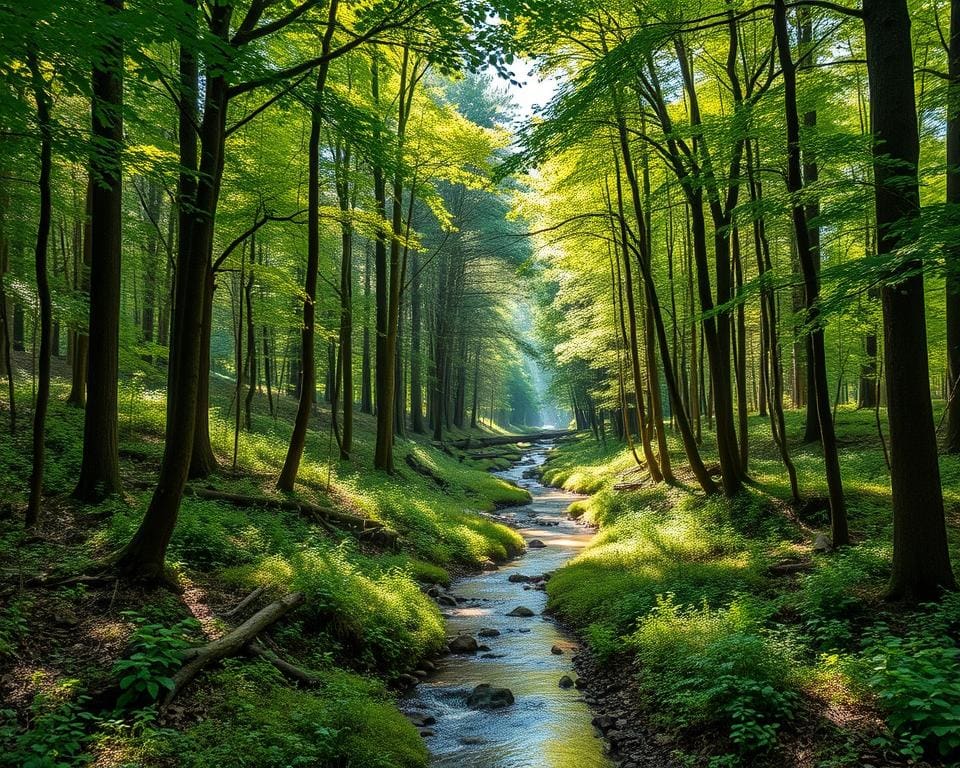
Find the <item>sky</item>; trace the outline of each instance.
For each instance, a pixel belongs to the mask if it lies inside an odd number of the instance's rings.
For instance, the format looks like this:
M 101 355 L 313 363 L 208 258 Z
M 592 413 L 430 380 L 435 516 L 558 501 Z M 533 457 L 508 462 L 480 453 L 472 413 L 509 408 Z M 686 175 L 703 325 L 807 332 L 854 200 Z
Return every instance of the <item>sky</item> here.
M 521 123 L 526 122 L 538 109 L 546 106 L 556 91 L 559 81 L 555 76 L 549 76 L 542 80 L 536 71 L 536 63 L 531 60 L 520 60 L 515 64 L 516 79 L 522 84 L 518 86 L 504 81 L 509 94 L 517 107 L 517 121 Z

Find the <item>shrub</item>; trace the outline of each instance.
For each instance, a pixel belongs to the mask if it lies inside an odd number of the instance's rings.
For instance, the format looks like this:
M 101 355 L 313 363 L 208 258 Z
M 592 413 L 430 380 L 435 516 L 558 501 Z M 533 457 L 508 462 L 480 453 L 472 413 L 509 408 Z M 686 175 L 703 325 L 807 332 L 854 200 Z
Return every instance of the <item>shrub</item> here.
M 156 702 L 162 688 L 170 690 L 175 686 L 171 676 L 182 664 L 183 651 L 191 644 L 185 638 L 199 626 L 195 619 L 186 619 L 169 628 L 150 623 L 135 613 L 127 611 L 123 614 L 137 625 L 130 639 L 130 655 L 115 662 L 111 672 L 118 680 L 121 693 L 117 702 L 118 708 L 122 710 L 137 702 Z
M 680 606 L 669 596 L 659 600 L 656 608 L 640 622 L 636 630 L 626 641 L 636 655 L 636 662 L 641 671 L 640 684 L 651 698 L 655 698 L 665 721 L 685 727 L 712 723 L 726 729 L 731 742 L 744 752 L 767 748 L 774 744 L 781 725 L 792 718 L 798 700 L 792 686 L 789 669 L 795 662 L 792 644 L 763 632 L 748 602 L 734 602 L 727 609 L 711 610 L 705 604 L 699 608 Z
M 914 628 L 904 637 L 894 636 L 885 624 L 877 624 L 869 634 L 865 654 L 870 666 L 867 679 L 886 711 L 890 733 L 877 740 L 880 744 L 893 747 L 908 758 L 918 759 L 926 753 L 934 753 L 944 757 L 960 755 L 960 648 L 957 644 L 956 630 L 960 623 L 960 594 L 946 596 L 941 606 L 927 606 L 926 611 L 918 616 Z

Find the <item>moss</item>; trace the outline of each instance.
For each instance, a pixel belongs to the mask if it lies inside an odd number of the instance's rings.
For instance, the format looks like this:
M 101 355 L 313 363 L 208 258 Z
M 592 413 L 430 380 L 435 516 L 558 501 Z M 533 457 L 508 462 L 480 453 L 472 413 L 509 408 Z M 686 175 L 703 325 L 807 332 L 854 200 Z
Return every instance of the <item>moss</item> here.
M 224 768 L 285 768 L 296 765 L 329 766 L 353 765 L 368 768 L 418 768 L 426 765 L 428 754 L 417 731 L 393 706 L 390 697 L 379 683 L 362 677 L 332 670 L 323 673 L 319 688 L 306 692 L 287 687 L 268 664 L 257 663 L 229 666 L 211 677 L 212 687 L 201 702 L 209 716 L 183 733 L 154 731 L 143 749 L 143 757 L 150 762 L 174 761 L 181 768 L 205 768 L 214 765 Z

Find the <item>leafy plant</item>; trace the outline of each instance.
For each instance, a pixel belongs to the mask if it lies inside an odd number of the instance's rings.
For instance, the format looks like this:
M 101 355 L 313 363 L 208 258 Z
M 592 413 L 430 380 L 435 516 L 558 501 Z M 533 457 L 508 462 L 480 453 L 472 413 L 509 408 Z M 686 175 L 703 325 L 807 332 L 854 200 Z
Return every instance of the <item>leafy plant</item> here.
M 171 674 L 180 667 L 184 650 L 191 645 L 186 638 L 199 626 L 195 619 L 184 619 L 168 629 L 160 624 L 149 623 L 135 612 L 123 612 L 127 617 L 137 625 L 130 642 L 131 651 L 130 655 L 115 662 L 111 672 L 119 679 L 119 685 L 122 692 L 117 703 L 118 709 L 127 709 L 131 704 L 145 700 L 152 702 L 157 699 L 162 689 L 172 690 L 174 683 Z
M 53 709 L 47 709 L 48 701 L 39 695 L 33 702 L 33 716 L 30 729 L 20 731 L 16 722 L 16 713 L 11 710 L 0 710 L 0 744 L 5 745 L 0 760 L 0 765 L 22 768 L 74 768 L 88 763 L 92 757 L 84 752 L 89 739 L 88 728 L 98 721 L 98 717 L 84 708 L 90 698 L 81 696 L 72 701 L 61 703 Z
M 960 754 L 960 649 L 952 636 L 947 633 L 960 615 L 960 600 L 955 596 L 948 596 L 943 606 L 928 607 L 929 613 L 921 615 L 914 630 L 905 637 L 893 636 L 885 624 L 874 626 L 869 638 L 866 653 L 870 666 L 868 680 L 888 714 L 886 719 L 891 733 L 876 740 L 880 745 L 892 747 L 908 758 L 918 759 L 926 753 L 936 753 L 943 757 Z

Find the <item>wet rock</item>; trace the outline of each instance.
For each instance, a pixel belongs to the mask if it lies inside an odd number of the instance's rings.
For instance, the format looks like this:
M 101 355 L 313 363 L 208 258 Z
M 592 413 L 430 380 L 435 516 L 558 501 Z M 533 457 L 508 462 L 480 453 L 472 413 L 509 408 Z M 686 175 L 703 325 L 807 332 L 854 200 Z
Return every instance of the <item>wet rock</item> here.
M 460 739 L 460 744 L 468 746 L 477 745 L 481 745 L 487 743 L 487 740 L 481 737 L 464 737 Z
M 426 589 L 426 593 L 429 597 L 433 598 L 437 598 L 443 591 L 442 586 L 435 584 Z
M 408 674 L 402 674 L 398 676 L 397 681 L 396 681 L 399 687 L 404 688 L 412 688 L 418 685 L 420 681 L 418 678 Z
M 817 553 L 829 553 L 833 548 L 832 541 L 828 535 L 821 532 L 817 536 L 813 545 L 812 550 Z
M 425 679 L 429 675 L 425 670 L 421 670 L 417 669 L 412 674 L 416 677 L 421 680 Z
M 551 653 L 554 655 L 563 655 L 565 650 L 556 644 L 551 647 Z
M 479 648 L 476 639 L 470 635 L 460 635 L 449 642 L 448 646 L 450 652 L 456 654 L 476 654 Z
M 602 714 L 595 716 L 592 720 L 592 725 L 605 734 L 615 726 L 615 718 L 607 714 Z
M 527 547 L 531 549 L 538 549 L 547 547 L 545 543 L 538 539 L 533 539 L 527 543 Z
M 424 729 L 420 731 L 420 735 L 425 738 L 433 737 L 436 733 L 431 729 Z
M 559 687 L 563 689 L 568 689 L 574 687 L 575 683 L 573 679 L 568 675 L 563 675 L 559 681 Z
M 529 608 L 525 606 L 518 606 L 509 612 L 506 616 L 514 617 L 518 617 L 527 618 L 531 617 L 535 615 L 533 611 Z
M 478 646 L 478 651 L 481 651 L 488 652 L 491 650 L 490 646 L 489 646 L 485 644 L 482 644 Z
M 493 709 L 502 708 L 513 704 L 515 700 L 511 690 L 507 688 L 497 688 L 487 684 L 480 684 L 474 688 L 467 698 L 467 706 L 473 709 Z
M 489 653 L 485 653 L 480 656 L 480 658 L 485 659 L 494 659 L 505 658 L 506 654 Z
M 418 728 L 422 728 L 433 725 L 437 722 L 435 717 L 427 713 L 415 712 L 409 714 L 409 719 L 414 726 Z
M 581 678 L 579 678 L 574 682 L 575 686 L 579 691 L 579 689 L 583 689 L 585 686 L 585 682 L 583 682 Z
M 429 672 L 432 672 L 436 671 L 436 665 L 432 661 L 428 660 L 422 660 L 420 663 L 421 669 L 425 670 Z
M 477 634 L 480 638 L 490 638 L 500 636 L 501 632 L 499 630 L 491 628 L 481 628 Z
M 440 605 L 448 607 L 456 607 L 458 604 L 457 600 L 451 595 L 447 593 L 439 593 L 435 598 L 436 602 Z
M 486 560 L 481 563 L 481 571 L 494 571 L 499 570 L 499 566 L 491 560 Z
M 516 573 L 510 575 L 507 580 L 511 583 L 526 583 L 532 581 L 531 577 L 524 574 Z

